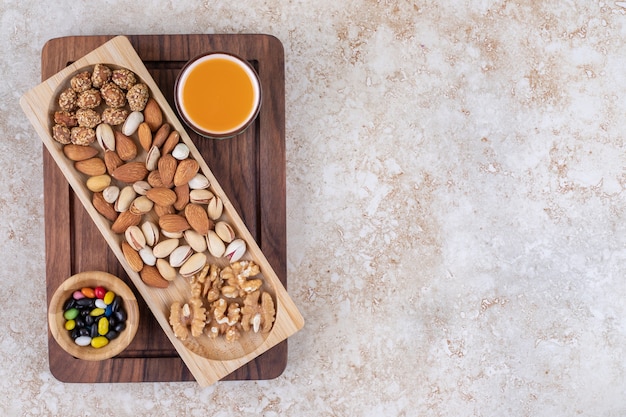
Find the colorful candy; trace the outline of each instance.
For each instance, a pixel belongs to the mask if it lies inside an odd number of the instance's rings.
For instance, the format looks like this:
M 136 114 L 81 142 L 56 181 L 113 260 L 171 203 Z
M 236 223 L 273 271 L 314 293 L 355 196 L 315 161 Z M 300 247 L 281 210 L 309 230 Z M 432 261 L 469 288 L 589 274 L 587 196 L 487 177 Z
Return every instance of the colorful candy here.
M 119 336 L 119 333 L 125 329 L 127 316 L 122 306 L 121 297 L 101 286 L 93 288 L 86 287 L 74 292 L 64 305 L 65 328 L 70 334 L 75 343 L 80 346 L 91 346 L 97 349 L 104 347 L 112 340 Z

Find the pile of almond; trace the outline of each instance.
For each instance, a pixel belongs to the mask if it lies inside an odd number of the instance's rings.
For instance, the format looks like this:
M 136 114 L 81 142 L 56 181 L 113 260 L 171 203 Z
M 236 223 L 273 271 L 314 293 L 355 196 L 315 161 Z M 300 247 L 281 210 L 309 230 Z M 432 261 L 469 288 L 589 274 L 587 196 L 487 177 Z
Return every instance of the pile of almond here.
M 54 113 L 53 138 L 63 144 L 63 152 L 74 164 L 75 169 L 85 175 L 86 186 L 92 193 L 92 202 L 95 209 L 110 222 L 112 232 L 124 236 L 121 247 L 130 268 L 139 273 L 143 282 L 150 286 L 164 288 L 179 275 L 189 279 L 202 270 L 210 260 L 224 258 L 229 264 L 238 261 L 247 252 L 245 241 L 237 237 L 234 230 L 223 215 L 223 202 L 211 189 L 211 185 L 180 136 L 164 118 L 161 108 L 149 94 L 148 87 L 140 82 L 134 73 L 124 68 L 112 69 L 99 63 L 90 71 L 84 71 L 71 78 L 69 87 L 61 92 L 58 98 L 59 109 Z

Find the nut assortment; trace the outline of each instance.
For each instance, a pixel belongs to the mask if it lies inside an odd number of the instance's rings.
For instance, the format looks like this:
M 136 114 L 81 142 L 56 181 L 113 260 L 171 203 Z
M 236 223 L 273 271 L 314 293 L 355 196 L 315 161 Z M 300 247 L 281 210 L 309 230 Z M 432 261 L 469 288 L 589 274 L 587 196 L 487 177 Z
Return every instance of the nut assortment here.
M 268 333 L 274 321 L 275 309 L 271 295 L 265 291 L 260 269 L 254 262 L 243 259 L 247 251 L 246 242 L 238 236 L 225 215 L 222 199 L 212 191 L 211 184 L 179 135 L 165 119 L 158 104 L 150 95 L 149 88 L 130 70 L 123 68 L 114 69 L 99 63 L 89 70 L 84 70 L 69 79 L 69 87 L 60 92 L 57 98 L 58 107 L 53 115 L 52 138 L 63 145 L 64 155 L 73 162 L 76 170 L 84 175 L 86 188 L 92 192 L 92 205 L 108 221 L 113 232 L 120 235 L 121 250 L 130 268 L 138 274 L 147 286 L 166 289 L 174 279 L 186 279 L 192 289 L 187 301 L 173 303 L 170 310 L 170 323 L 177 337 L 182 340 L 204 334 L 211 338 L 222 336 L 228 341 L 236 340 L 246 331 Z M 221 269 L 217 264 L 227 264 Z

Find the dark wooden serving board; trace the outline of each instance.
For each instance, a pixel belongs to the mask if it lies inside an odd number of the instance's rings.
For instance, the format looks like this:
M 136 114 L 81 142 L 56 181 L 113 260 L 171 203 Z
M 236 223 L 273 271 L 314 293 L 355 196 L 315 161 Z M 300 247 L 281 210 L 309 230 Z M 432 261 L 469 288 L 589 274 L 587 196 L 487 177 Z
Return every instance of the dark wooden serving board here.
M 192 35 L 139 35 L 127 36 L 173 109 L 173 85 L 180 69 L 192 57 L 208 51 L 224 51 L 234 53 L 248 60 L 257 70 L 262 83 L 263 97 L 261 111 L 254 125 L 238 137 L 225 141 L 206 140 L 188 130 L 190 136 L 242 218 L 281 281 L 286 288 L 286 257 L 284 59 L 283 47 L 279 40 L 269 35 L 209 35 L 196 34 Z M 114 382 L 193 381 L 193 377 L 144 302 L 48 152 L 44 146 L 43 157 L 46 251 L 46 280 L 48 301 L 61 282 L 71 275 L 88 270 L 103 270 L 118 276 L 127 282 L 138 297 L 141 319 L 137 334 L 131 345 L 117 357 L 105 361 L 93 362 L 76 359 L 62 351 L 48 331 L 49 363 L 52 374 L 62 382 Z M 42 51 L 42 80 L 46 79 L 107 41 L 114 36 L 75 36 L 54 39 L 47 42 Z M 275 378 L 283 372 L 287 362 L 287 344 L 286 340 L 224 378 L 224 380 L 255 380 Z

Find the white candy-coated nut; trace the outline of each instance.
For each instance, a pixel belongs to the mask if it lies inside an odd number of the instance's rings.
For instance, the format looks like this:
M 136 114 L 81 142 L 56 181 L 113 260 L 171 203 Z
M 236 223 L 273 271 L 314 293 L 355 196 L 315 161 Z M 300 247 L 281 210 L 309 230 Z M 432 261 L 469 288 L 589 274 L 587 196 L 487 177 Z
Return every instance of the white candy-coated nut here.
M 140 124 L 144 121 L 144 117 L 142 112 L 136 111 L 132 111 L 128 116 L 122 127 L 122 133 L 127 136 L 133 135 L 137 130 Z
M 186 144 L 182 143 L 178 143 L 174 148 L 171 153 L 173 157 L 180 161 L 184 160 L 185 159 L 189 156 L 189 149 Z

